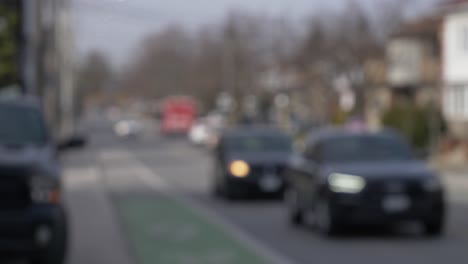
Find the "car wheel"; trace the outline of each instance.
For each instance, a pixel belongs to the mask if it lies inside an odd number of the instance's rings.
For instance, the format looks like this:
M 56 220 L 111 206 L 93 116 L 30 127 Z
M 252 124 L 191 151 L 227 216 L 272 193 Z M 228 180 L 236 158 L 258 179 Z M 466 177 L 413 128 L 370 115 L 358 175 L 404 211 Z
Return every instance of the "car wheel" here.
M 285 192 L 284 195 L 286 203 L 288 207 L 289 213 L 289 220 L 291 224 L 296 225 L 302 225 L 304 221 L 304 216 L 303 212 L 300 208 L 299 204 L 299 200 L 297 191 L 293 190 L 292 188 L 288 188 Z
M 64 221 L 60 225 L 57 229 L 51 242 L 50 245 L 37 255 L 32 258 L 31 262 L 33 264 L 64 264 L 66 257 L 68 233 L 67 230 L 67 225 L 65 216 L 63 216 Z
M 442 235 L 444 230 L 444 222 L 441 217 L 440 218 L 433 220 L 435 219 L 425 221 L 423 224 L 424 228 L 424 233 L 426 236 L 433 237 L 438 237 Z
M 321 234 L 328 236 L 333 236 L 338 234 L 340 230 L 340 226 L 335 216 L 331 211 L 328 201 L 321 199 L 317 204 L 315 210 L 315 223 L 318 230 Z

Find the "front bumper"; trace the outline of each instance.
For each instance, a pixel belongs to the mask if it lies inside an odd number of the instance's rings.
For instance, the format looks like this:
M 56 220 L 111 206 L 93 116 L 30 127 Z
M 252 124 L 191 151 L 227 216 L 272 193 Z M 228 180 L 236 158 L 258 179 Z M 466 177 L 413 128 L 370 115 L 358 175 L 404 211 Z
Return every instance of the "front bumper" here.
M 339 222 L 353 224 L 390 224 L 405 221 L 411 221 L 415 220 L 422 221 L 431 221 L 435 220 L 440 221 L 445 217 L 445 210 L 443 192 L 436 192 L 430 193 L 417 197 L 405 193 L 397 194 L 382 194 L 371 197 L 361 194 L 356 195 L 352 194 L 331 193 L 329 201 L 331 211 Z M 384 206 L 385 199 L 390 199 L 393 197 L 405 197 L 410 204 L 397 210 L 390 210 Z
M 234 189 L 241 193 L 250 194 L 280 194 L 284 191 L 285 187 L 285 182 L 282 177 L 278 175 L 272 176 L 255 175 L 251 175 L 245 178 L 237 178 L 231 175 L 226 175 L 225 177 L 226 183 L 230 189 Z M 274 179 L 268 178 L 273 177 Z
M 24 210 L 18 211 L 0 211 L 0 254 L 8 256 L 14 255 L 25 256 L 37 254 L 47 249 L 55 237 L 65 237 L 59 232 L 65 232 L 67 223 L 65 214 L 63 208 L 58 205 L 34 205 Z M 50 239 L 46 238 L 48 232 Z

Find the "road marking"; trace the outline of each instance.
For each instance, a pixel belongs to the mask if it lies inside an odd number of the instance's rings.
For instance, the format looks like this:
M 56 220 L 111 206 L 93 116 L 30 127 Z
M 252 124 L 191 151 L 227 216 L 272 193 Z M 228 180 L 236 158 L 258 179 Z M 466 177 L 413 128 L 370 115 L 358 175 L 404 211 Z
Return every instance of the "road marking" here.
M 64 172 L 64 184 L 66 189 L 70 190 L 85 189 L 90 187 L 94 187 L 98 181 L 98 171 L 94 168 L 75 168 L 71 169 L 66 169 Z
M 187 206 L 202 217 L 215 225 L 219 226 L 223 230 L 227 232 L 244 245 L 250 248 L 273 264 L 295 264 L 295 262 L 288 258 L 276 252 L 238 227 L 226 220 L 216 212 L 203 204 L 187 197 L 176 191 L 174 187 L 169 185 L 164 179 L 141 162 L 135 158 L 132 154 L 124 150 L 112 154 L 109 157 L 125 158 L 129 164 L 132 164 L 133 176 L 137 177 L 149 187 L 155 191 L 162 194 L 171 199 Z

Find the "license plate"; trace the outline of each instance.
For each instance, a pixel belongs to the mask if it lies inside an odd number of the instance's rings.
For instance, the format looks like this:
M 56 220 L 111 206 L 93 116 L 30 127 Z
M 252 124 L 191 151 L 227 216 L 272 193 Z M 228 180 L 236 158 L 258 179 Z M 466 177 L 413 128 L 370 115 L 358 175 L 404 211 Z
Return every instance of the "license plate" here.
M 261 178 L 259 182 L 259 185 L 262 191 L 269 192 L 275 192 L 279 190 L 281 186 L 282 183 L 280 179 L 276 176 L 266 176 L 262 178 Z
M 410 200 L 407 196 L 403 195 L 393 195 L 385 198 L 382 205 L 384 210 L 389 213 L 396 213 L 405 211 L 409 209 L 411 205 L 411 201 Z

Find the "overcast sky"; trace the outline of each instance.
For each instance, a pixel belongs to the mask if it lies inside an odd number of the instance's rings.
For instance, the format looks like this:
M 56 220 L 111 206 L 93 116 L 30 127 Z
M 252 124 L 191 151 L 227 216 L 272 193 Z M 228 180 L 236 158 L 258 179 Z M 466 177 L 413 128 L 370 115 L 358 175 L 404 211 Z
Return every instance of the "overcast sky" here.
M 345 0 L 332 0 L 328 1 L 322 0 L 73 0 L 74 25 L 78 51 L 83 54 L 92 50 L 101 50 L 115 62 L 119 64 L 123 63 L 137 47 L 138 43 L 145 35 L 157 31 L 165 25 L 172 23 L 178 23 L 189 28 L 196 28 L 203 24 L 214 23 L 220 20 L 231 10 L 246 10 L 263 14 L 280 15 L 298 20 L 323 9 L 334 9 L 342 6 Z M 411 2 L 418 2 L 424 4 L 432 0 L 411 0 Z M 361 0 L 364 1 L 377 3 L 383 0 Z

